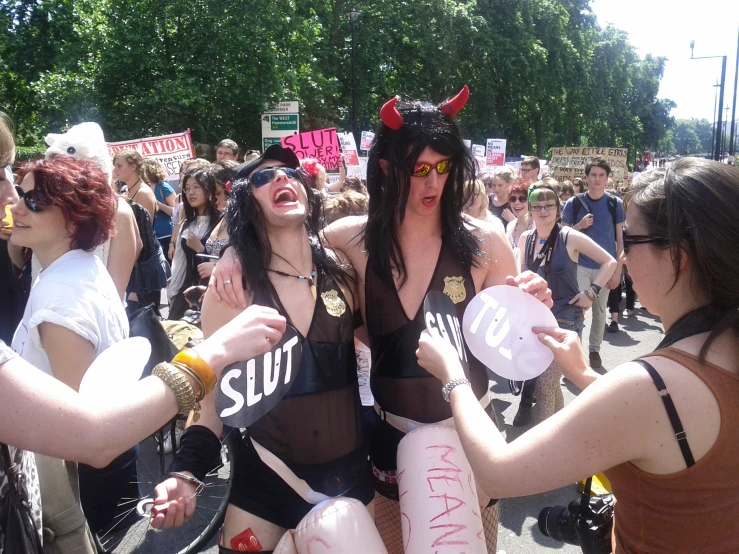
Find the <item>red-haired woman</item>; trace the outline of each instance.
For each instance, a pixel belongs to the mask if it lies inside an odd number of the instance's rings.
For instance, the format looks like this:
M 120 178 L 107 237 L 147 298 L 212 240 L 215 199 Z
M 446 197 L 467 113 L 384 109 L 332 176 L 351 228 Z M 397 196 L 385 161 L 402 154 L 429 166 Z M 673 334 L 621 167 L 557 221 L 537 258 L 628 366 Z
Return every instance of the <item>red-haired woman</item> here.
M 88 161 L 64 156 L 28 163 L 19 170 L 20 185 L 17 189 L 20 199 L 11 210 L 15 223 L 10 243 L 32 249 L 43 268 L 33 285 L 22 320 L 14 336 L 12 347 L 23 358 L 77 391 L 84 374 L 95 358 L 107 348 L 128 335 L 128 321 L 113 280 L 104 266 L 92 251 L 114 234 L 117 200 L 105 174 L 98 166 Z M 44 512 L 47 517 L 45 497 L 48 493 L 58 497 L 62 488 L 71 486 L 62 461 L 38 458 Z M 115 471 L 131 471 L 135 466 L 135 451 L 129 451 L 109 467 Z M 128 477 L 119 479 L 127 483 Z

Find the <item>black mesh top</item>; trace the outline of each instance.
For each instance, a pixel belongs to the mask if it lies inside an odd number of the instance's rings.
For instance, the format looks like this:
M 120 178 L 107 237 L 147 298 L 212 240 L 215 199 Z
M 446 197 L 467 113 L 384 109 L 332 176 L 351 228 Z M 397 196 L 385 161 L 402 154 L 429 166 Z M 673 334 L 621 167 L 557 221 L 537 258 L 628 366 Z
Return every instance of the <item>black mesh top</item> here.
M 413 320 L 409 320 L 404 310 L 396 288 L 387 286 L 374 270 L 374 265 L 369 258 L 366 270 L 366 317 L 372 357 L 371 388 L 376 401 L 381 407 L 391 413 L 423 423 L 433 423 L 452 417 L 450 404 L 444 401 L 441 394 L 441 382 L 418 365 L 416 354 L 420 334 L 425 328 L 423 303 L 418 309 Z M 470 272 L 463 270 L 451 246 L 443 240 L 438 260 L 427 291 L 439 291 L 449 295 L 456 304 L 457 316 L 461 323 L 466 306 L 476 293 Z M 467 356 L 469 363 L 469 376 L 476 396 L 481 399 L 488 390 L 488 379 L 485 366 L 475 358 L 467 347 Z
M 267 449 L 284 460 L 300 464 L 321 464 L 353 452 L 362 446 L 361 404 L 357 384 L 356 359 L 353 338 L 353 314 L 350 306 L 334 279 L 317 264 L 317 298 L 312 320 L 306 337 L 301 335 L 302 358 L 295 382 L 277 406 L 247 429 L 249 434 Z M 292 324 L 271 282 L 267 291 L 254 295 L 254 303 L 274 308 Z

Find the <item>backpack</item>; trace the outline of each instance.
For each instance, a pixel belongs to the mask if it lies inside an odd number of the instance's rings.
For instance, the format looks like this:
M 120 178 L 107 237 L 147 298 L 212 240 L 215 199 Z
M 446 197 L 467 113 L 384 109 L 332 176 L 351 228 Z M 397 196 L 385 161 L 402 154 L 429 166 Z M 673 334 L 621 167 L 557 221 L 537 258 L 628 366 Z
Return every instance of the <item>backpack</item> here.
M 608 211 L 610 212 L 613 221 L 614 229 L 614 237 L 616 237 L 616 228 L 618 223 L 617 218 L 617 197 L 607 192 L 605 194 L 607 198 Z M 583 204 L 587 192 L 586 192 L 576 194 L 573 200 L 573 225 L 578 222 L 578 216 Z M 587 213 L 591 213 L 589 209 Z

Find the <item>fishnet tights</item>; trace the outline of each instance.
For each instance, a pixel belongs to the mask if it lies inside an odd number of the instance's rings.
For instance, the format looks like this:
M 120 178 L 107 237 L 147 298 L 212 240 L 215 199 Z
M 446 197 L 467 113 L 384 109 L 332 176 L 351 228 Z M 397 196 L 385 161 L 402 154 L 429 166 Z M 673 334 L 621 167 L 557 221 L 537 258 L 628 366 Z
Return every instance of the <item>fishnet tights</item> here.
M 391 500 L 379 494 L 375 494 L 375 522 L 377 528 L 389 554 L 403 554 L 404 550 L 399 505 L 397 501 Z M 499 518 L 499 502 L 493 506 L 482 510 L 482 520 L 488 554 L 495 554 L 497 550 L 497 537 Z M 485 506 L 489 502 L 488 498 L 480 493 L 478 488 L 478 494 L 481 501 Z
M 564 400 L 560 382 L 562 375 L 561 370 L 556 362 L 552 362 L 545 372 L 537 378 L 535 391 L 536 399 L 536 403 L 532 410 L 532 426 L 540 423 L 560 410 L 564 408 Z

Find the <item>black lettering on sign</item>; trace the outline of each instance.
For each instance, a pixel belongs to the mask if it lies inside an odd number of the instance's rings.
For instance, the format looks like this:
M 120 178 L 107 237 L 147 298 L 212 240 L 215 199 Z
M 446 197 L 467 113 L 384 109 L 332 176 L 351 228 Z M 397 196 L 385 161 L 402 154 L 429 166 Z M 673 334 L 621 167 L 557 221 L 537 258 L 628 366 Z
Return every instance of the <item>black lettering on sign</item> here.
M 458 319 L 455 305 L 451 298 L 445 294 L 437 291 L 430 291 L 426 296 L 424 300 L 424 319 L 428 332 L 432 334 L 438 334 L 452 345 L 457 351 L 461 363 L 466 373 L 468 369 L 468 362 L 465 345 L 463 338 L 461 326 Z
M 294 383 L 301 362 L 301 347 L 299 335 L 295 329 L 288 325 L 279 343 L 268 352 L 261 356 L 244 362 L 238 362 L 225 368 L 216 387 L 215 402 L 216 411 L 223 423 L 234 428 L 246 428 L 258 420 L 278 404 Z

